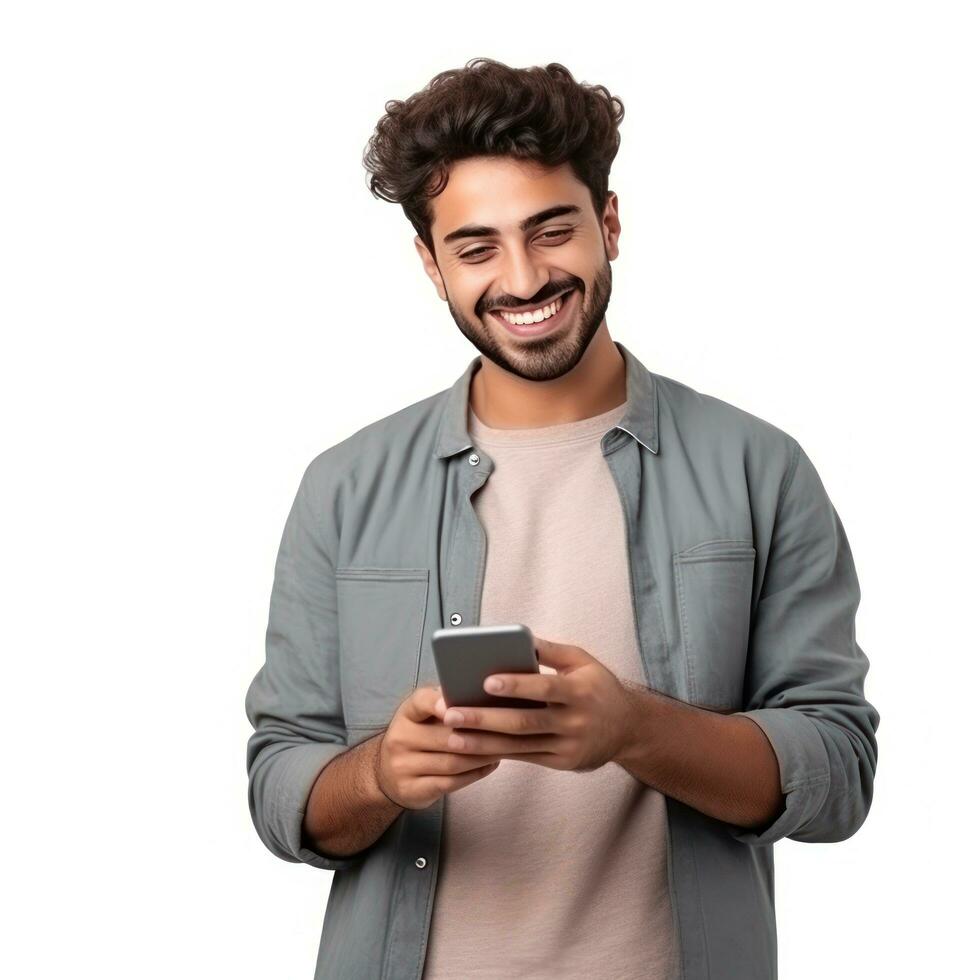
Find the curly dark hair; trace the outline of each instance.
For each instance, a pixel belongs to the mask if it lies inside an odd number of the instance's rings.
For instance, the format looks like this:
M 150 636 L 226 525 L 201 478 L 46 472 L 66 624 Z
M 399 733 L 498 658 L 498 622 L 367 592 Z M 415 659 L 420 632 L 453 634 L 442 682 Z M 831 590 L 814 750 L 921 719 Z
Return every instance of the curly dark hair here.
M 603 86 L 576 82 L 569 70 L 557 62 L 517 70 L 491 58 L 474 58 L 462 68 L 446 70 L 433 77 L 426 87 L 405 100 L 389 100 L 363 155 L 363 163 L 369 175 L 368 185 L 373 196 L 400 205 L 433 257 L 431 198 L 443 192 L 452 162 L 476 156 L 508 156 L 523 160 L 532 160 L 550 168 L 568 162 L 579 179 L 588 187 L 597 217 L 601 219 L 607 201 L 609 172 L 620 143 L 619 125 L 624 115 L 623 103 Z

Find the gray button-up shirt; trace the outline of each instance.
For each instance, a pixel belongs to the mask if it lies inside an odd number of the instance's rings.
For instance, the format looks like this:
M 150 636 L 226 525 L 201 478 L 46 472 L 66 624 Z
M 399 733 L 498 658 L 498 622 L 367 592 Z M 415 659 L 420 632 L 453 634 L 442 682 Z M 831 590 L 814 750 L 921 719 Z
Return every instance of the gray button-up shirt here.
M 870 809 L 877 758 L 878 712 L 863 696 L 869 661 L 854 637 L 860 588 L 844 528 L 809 457 L 788 433 L 740 409 L 649 370 L 618 341 L 627 369 L 627 409 L 600 442 L 622 501 L 638 642 L 649 687 L 704 708 L 751 717 L 764 730 L 778 759 L 786 809 L 758 834 L 720 821 L 667 796 L 669 884 L 686 980 L 777 977 L 773 843 L 783 838 L 818 844 L 843 840 L 857 832 Z M 304 809 L 318 773 L 335 756 L 385 728 L 400 702 L 418 685 L 438 685 L 430 640 L 435 628 L 478 624 L 487 540 L 470 498 L 493 473 L 493 458 L 475 450 L 466 425 L 470 380 L 481 359 L 476 356 L 453 386 L 371 424 L 320 454 L 307 466 L 288 516 L 275 567 L 264 662 L 247 691 L 245 708 L 254 730 L 247 743 L 248 803 L 258 836 L 277 858 L 334 871 L 314 978 L 416 980 L 421 977 L 440 857 L 444 799 L 423 810 L 402 812 L 374 844 L 350 858 L 331 859 L 300 845 Z

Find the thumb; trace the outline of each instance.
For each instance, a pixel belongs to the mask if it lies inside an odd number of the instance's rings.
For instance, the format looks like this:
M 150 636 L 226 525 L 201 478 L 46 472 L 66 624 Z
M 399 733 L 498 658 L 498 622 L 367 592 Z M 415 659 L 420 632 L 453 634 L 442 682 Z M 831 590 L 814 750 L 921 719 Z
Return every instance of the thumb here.
M 559 671 L 568 671 L 589 663 L 593 658 L 578 646 L 558 643 L 534 635 L 534 643 L 539 663 L 552 667 Z

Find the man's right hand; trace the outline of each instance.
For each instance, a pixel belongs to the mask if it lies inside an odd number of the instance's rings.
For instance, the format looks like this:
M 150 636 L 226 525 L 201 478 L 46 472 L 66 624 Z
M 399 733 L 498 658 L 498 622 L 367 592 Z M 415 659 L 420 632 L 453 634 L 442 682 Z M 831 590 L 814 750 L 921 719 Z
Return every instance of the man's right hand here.
M 424 809 L 448 793 L 456 791 L 488 775 L 498 767 L 501 756 L 497 755 L 460 754 L 448 750 L 448 740 L 454 728 L 443 723 L 434 706 L 442 695 L 441 686 L 417 688 L 399 705 L 387 729 L 377 740 L 374 771 L 376 780 L 383 793 L 400 806 L 413 810 Z

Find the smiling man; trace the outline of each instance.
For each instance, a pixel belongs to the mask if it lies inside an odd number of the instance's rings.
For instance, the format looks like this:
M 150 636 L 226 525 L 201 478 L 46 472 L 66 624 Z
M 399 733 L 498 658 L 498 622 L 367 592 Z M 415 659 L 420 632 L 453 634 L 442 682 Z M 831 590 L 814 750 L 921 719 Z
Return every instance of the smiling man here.
M 247 692 L 249 805 L 259 836 L 278 858 L 335 871 L 314 975 L 318 978 L 763 978 L 777 975 L 773 843 L 784 838 L 813 843 L 841 841 L 859 830 L 871 806 L 879 716 L 862 691 L 869 664 L 854 635 L 859 586 L 846 535 L 813 464 L 794 437 L 745 411 L 652 371 L 609 333 L 606 316 L 620 231 L 617 196 L 607 188 L 623 105 L 604 88 L 577 83 L 561 64 L 523 70 L 480 59 L 441 75 L 405 102 L 389 102 L 365 157 L 375 195 L 400 203 L 413 226 L 421 264 L 459 329 L 479 352 L 452 386 L 358 431 L 308 464 L 286 522 L 275 571 L 264 664 Z M 533 631 L 542 672 L 486 679 L 487 691 L 548 702 L 545 709 L 455 707 L 447 711 L 438 686 L 430 638 L 437 627 L 523 623 Z

